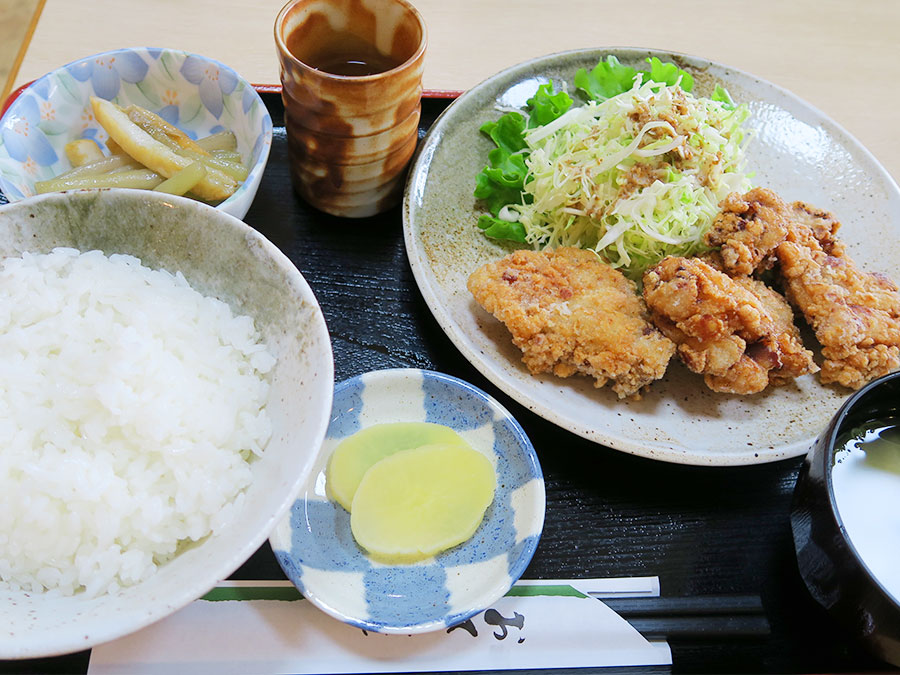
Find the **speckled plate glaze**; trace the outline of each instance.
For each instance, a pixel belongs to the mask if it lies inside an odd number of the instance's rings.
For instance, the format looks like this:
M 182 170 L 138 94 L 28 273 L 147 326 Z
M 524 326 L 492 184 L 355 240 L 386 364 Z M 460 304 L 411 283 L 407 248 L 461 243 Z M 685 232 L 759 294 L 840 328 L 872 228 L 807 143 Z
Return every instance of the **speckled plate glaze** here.
M 243 185 L 216 207 L 241 219 L 246 214 L 258 189 L 271 147 L 272 131 L 271 116 L 254 88 L 229 67 L 212 59 L 178 50 L 154 48 L 125 48 L 93 55 L 63 66 L 41 77 L 22 91 L 0 119 L 0 189 L 11 203 L 35 195 L 35 181 L 52 178 L 71 168 L 64 152 L 65 143 L 80 138 L 91 138 L 103 146 L 108 136 L 93 116 L 88 97 L 93 95 L 124 105 L 134 104 L 151 110 L 195 139 L 224 130 L 234 131 L 237 141 L 237 148 L 250 172 Z
M 464 381 L 440 373 L 415 369 L 378 370 L 344 381 L 335 387 L 331 422 L 313 473 L 288 515 L 281 520 L 269 540 L 285 573 L 307 598 L 330 615 L 362 629 L 385 633 L 408 634 L 439 630 L 466 620 L 503 596 L 524 571 L 536 548 L 544 522 L 545 494 L 543 477 L 535 451 L 520 425 L 496 400 Z M 475 534 L 467 542 L 417 564 L 392 566 L 371 562 L 355 542 L 350 531 L 350 514 L 325 496 L 325 466 L 338 442 L 365 427 L 384 422 L 423 422 L 441 423 L 452 428 L 493 461 L 498 479 L 494 500 Z
M 748 103 L 752 114 L 747 126 L 756 130 L 746 158 L 756 184 L 772 188 L 787 200 L 802 200 L 832 211 L 843 223 L 841 234 L 853 256 L 864 269 L 897 275 L 900 263 L 900 189 L 870 153 L 837 124 L 790 93 L 752 75 L 698 58 L 648 50 L 612 48 L 574 51 L 539 58 L 502 71 L 459 97 L 432 127 L 415 158 L 405 196 L 403 216 L 408 258 L 421 292 L 440 325 L 461 352 L 494 384 L 537 414 L 573 432 L 611 448 L 659 460 L 698 465 L 740 465 L 773 461 L 806 453 L 850 391 L 820 385 L 814 375 L 800 378 L 793 384 L 750 397 L 716 394 L 707 389 L 701 379 L 673 360 L 665 377 L 648 388 L 641 401 L 620 401 L 610 389 L 595 389 L 587 377 L 560 378 L 530 375 L 504 326 L 476 305 L 466 288 L 467 277 L 479 266 L 512 250 L 483 236 L 476 226 L 478 209 L 473 194 L 475 179 L 492 145 L 477 129 L 485 122 L 501 116 L 498 107 L 521 107 L 541 83 L 565 81 L 570 87 L 577 68 L 590 68 L 611 53 L 622 62 L 639 68 L 649 55 L 676 62 L 695 76 L 695 93 L 710 95 L 716 83 L 723 83 L 736 101 Z M 806 335 L 806 344 L 812 348 L 815 340 Z

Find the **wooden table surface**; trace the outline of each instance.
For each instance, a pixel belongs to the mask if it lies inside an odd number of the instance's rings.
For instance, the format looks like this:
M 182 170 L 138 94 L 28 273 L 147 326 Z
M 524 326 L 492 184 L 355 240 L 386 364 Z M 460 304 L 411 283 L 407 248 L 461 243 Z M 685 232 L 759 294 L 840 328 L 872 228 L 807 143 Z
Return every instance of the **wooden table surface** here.
M 832 117 L 858 139 L 900 180 L 900 138 L 894 122 L 900 107 L 900 3 L 895 0 L 757 0 L 750 2 L 715 0 L 645 0 L 639 3 L 604 0 L 413 0 L 428 24 L 429 41 L 424 86 L 431 90 L 465 90 L 499 70 L 529 58 L 574 48 L 612 46 L 657 48 L 701 56 L 757 75 L 789 90 Z M 12 85 L 16 87 L 77 58 L 111 49 L 133 46 L 154 46 L 184 49 L 213 57 L 231 66 L 254 84 L 278 84 L 278 70 L 273 35 L 274 20 L 283 0 L 91 0 L 90 4 L 65 0 L 46 0 Z

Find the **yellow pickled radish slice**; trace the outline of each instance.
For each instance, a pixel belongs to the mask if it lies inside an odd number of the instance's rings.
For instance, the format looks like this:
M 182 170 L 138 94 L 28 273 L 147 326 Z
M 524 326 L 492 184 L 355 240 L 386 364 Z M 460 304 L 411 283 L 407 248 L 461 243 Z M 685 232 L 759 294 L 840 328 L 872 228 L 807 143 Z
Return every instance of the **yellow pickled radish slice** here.
M 358 485 L 363 476 L 375 463 L 396 452 L 434 443 L 452 443 L 469 447 L 463 438 L 450 428 L 443 425 L 423 422 L 387 423 L 370 426 L 345 439 L 338 445 L 329 461 L 326 472 L 326 486 L 329 496 L 349 511 Z
M 351 513 L 351 530 L 358 544 L 377 560 L 387 563 L 406 563 L 427 558 L 467 540 L 474 534 L 494 496 L 496 476 L 492 465 L 488 458 L 471 448 L 455 444 L 433 444 L 398 452 L 373 465 L 364 475 L 353 499 Z

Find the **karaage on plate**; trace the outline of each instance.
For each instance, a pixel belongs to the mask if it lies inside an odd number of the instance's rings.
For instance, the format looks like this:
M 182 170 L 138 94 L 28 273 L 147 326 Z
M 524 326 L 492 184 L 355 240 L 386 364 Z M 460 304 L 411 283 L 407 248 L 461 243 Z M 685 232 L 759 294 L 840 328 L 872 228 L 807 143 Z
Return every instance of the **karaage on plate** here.
M 786 241 L 777 248 L 780 273 L 787 297 L 803 314 L 822 346 L 823 363 L 820 378 L 823 383 L 836 383 L 855 389 L 874 379 L 900 368 L 900 297 L 897 285 L 885 276 L 860 271 L 850 257 L 829 255 L 819 246 Z
M 731 193 L 720 203 L 720 211 L 704 238 L 704 243 L 711 247 L 718 247 L 723 270 L 733 276 L 747 276 L 758 270 L 767 269 L 773 265 L 772 255 L 776 247 L 786 238 L 789 228 L 787 207 L 775 193 L 763 188 L 756 188 L 744 194 Z
M 841 225 L 831 214 L 801 202 L 788 205 L 769 190 L 757 189 L 742 196 L 732 195 L 723 204 L 723 212 L 714 222 L 706 236 L 706 244 L 720 246 L 719 255 L 726 272 L 743 274 L 774 266 L 787 298 L 803 315 L 814 331 L 824 358 L 820 378 L 823 383 L 836 383 L 856 389 L 871 380 L 900 368 L 900 296 L 897 285 L 885 276 L 861 271 L 847 253 L 844 244 L 835 235 Z
M 793 320 L 793 314 L 785 299 L 759 281 L 746 277 L 734 279 L 700 258 L 668 257 L 644 273 L 643 294 L 653 321 L 677 346 L 677 354 L 689 369 L 703 375 L 707 387 L 719 393 L 752 394 L 762 392 L 768 385 L 780 385 L 797 377 L 817 370 L 810 351 L 805 349 Z
M 594 252 L 565 247 L 551 251 L 516 251 L 500 260 L 485 264 L 470 276 L 467 287 L 478 303 L 506 325 L 512 335 L 514 344 L 522 350 L 524 363 L 533 374 L 549 372 L 564 378 L 579 372 L 593 377 L 598 388 L 609 382 L 620 398 L 637 397 L 644 386 L 662 377 L 675 350 L 675 345 L 650 323 L 646 308 L 633 283 L 621 273 L 600 260 Z
M 662 377 L 674 352 L 691 370 L 702 375 L 710 390 L 736 394 L 753 394 L 820 370 L 802 342 L 791 305 L 804 316 L 822 347 L 821 381 L 856 388 L 877 377 L 900 368 L 900 291 L 886 276 L 860 271 L 836 235 L 841 225 L 831 214 L 802 202 L 787 203 L 771 190 L 756 188 L 746 193 L 728 195 L 704 240 L 713 250 L 697 258 L 668 257 L 644 273 L 642 297 L 632 282 L 592 252 L 573 248 L 539 251 L 518 251 L 480 268 L 469 278 L 468 287 L 478 303 L 507 326 L 531 373 L 551 372 L 564 378 L 578 372 L 594 377 L 598 388 L 610 381 L 619 397 L 636 396 L 643 387 Z M 770 271 L 784 296 L 752 275 Z

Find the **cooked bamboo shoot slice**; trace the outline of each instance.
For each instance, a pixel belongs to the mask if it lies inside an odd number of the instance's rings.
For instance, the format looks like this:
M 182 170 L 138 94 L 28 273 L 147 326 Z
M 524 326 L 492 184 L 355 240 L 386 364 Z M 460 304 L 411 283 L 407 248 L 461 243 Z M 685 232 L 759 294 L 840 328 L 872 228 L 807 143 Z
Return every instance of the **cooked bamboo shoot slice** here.
M 35 189 L 38 194 L 67 190 L 89 188 L 131 188 L 151 190 L 163 182 L 163 178 L 149 169 L 139 169 L 107 174 L 95 174 L 53 179 L 35 182 Z
M 116 155 L 104 156 L 99 160 L 79 166 L 55 177 L 55 179 L 66 179 L 78 176 L 101 175 L 124 169 L 134 170 L 145 168 L 126 154 L 114 154 Z
M 192 190 L 197 183 L 206 175 L 207 170 L 202 162 L 196 161 L 190 165 L 164 181 L 154 188 L 155 191 L 181 196 Z
M 87 138 L 83 138 L 66 143 L 64 147 L 64 151 L 68 160 L 73 167 L 79 167 L 103 159 L 104 155 L 101 149 L 94 140 Z
M 211 153 L 218 151 L 236 151 L 237 145 L 236 135 L 231 131 L 221 131 L 199 139 L 195 142 L 205 150 Z
M 222 172 L 240 182 L 244 181 L 250 173 L 242 164 L 226 160 L 213 155 L 197 153 L 188 149 L 175 150 L 178 154 L 201 162 L 209 168 L 216 169 Z
M 178 128 L 170 124 L 158 115 L 140 106 L 131 105 L 123 109 L 129 119 L 154 138 L 175 149 L 187 149 L 200 154 L 209 155 L 209 153 Z
M 97 97 L 90 97 L 95 116 L 113 140 L 129 155 L 148 168 L 166 178 L 170 177 L 193 162 L 191 159 L 179 155 L 170 148 L 153 138 L 130 120 L 128 116 L 115 104 Z M 208 169 L 205 177 L 192 189 L 192 193 L 202 199 L 209 201 L 218 201 L 226 199 L 238 188 L 235 180 L 216 170 Z

